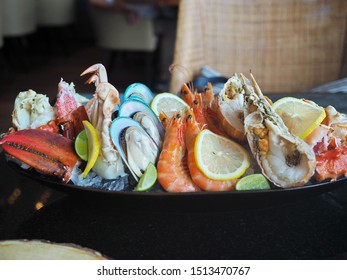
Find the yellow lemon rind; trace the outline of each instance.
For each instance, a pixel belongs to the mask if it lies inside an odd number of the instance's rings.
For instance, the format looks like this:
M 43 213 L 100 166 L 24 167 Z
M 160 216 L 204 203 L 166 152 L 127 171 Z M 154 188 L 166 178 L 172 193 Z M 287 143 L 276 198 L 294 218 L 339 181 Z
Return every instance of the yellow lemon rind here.
M 150 105 L 151 109 L 152 109 L 158 117 L 161 112 L 162 111 L 158 111 L 158 104 L 161 99 L 166 98 L 170 98 L 175 100 L 180 103 L 181 103 L 183 108 L 189 108 L 188 104 L 182 99 L 174 94 L 173 93 L 169 93 L 165 92 L 164 93 L 160 93 L 155 96 Z M 168 113 L 166 112 L 164 111 L 164 113 Z M 178 108 L 177 111 L 179 111 Z
M 208 133 L 212 133 L 212 132 L 206 129 L 206 130 L 201 131 L 198 135 L 195 142 L 194 149 L 194 155 L 197 166 L 202 173 L 208 178 L 214 180 L 227 181 L 239 178 L 243 175 L 250 165 L 250 160 L 249 155 L 245 149 L 237 143 L 233 141 L 230 139 L 224 138 L 228 141 L 231 141 L 236 148 L 243 154 L 244 159 L 242 165 L 233 172 L 222 174 L 211 172 L 206 168 L 204 166 L 202 157 L 200 152 L 200 148 L 204 134 Z M 221 137 L 223 136 L 215 135 L 217 137 Z
M 301 99 L 292 97 L 284 97 L 274 102 L 272 106 L 275 111 L 275 113 L 277 109 L 282 107 L 282 106 L 288 102 L 296 103 L 301 104 L 305 106 L 313 108 L 321 112 L 319 116 L 313 121 L 311 125 L 307 127 L 304 131 L 299 134 L 296 134 L 296 133 L 292 131 L 292 133 L 296 135 L 300 138 L 303 139 L 307 137 L 313 130 L 319 126 L 326 116 L 324 108 L 320 107 L 321 106 L 316 105 L 306 102 Z
M 100 144 L 98 134 L 96 130 L 90 122 L 86 120 L 82 122 L 86 130 L 88 142 L 88 158 L 87 164 L 83 173 L 83 178 L 85 178 L 93 167 L 98 157 L 100 149 Z M 92 145 L 91 148 L 89 145 Z
M 316 129 L 321 123 L 325 118 L 326 116 L 325 110 L 323 110 L 321 114 L 313 124 L 301 134 L 298 136 L 302 139 L 304 139 Z

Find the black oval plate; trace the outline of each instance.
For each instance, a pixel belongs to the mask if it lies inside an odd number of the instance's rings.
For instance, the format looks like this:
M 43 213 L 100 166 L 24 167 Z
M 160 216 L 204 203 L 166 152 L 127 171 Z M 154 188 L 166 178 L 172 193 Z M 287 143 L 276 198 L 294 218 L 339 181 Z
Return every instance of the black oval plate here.
M 187 193 L 169 193 L 164 191 L 150 192 L 122 191 L 111 191 L 88 187 L 84 187 L 68 183 L 63 183 L 53 178 L 42 175 L 33 170 L 27 170 L 23 169 L 13 162 L 7 161 L 8 165 L 17 172 L 24 176 L 56 190 L 62 192 L 69 194 L 76 194 L 81 197 L 92 197 L 93 199 L 97 196 L 101 196 L 103 201 L 112 200 L 113 202 L 118 199 L 125 203 L 132 203 L 129 205 L 154 205 L 158 207 L 171 208 L 186 207 L 199 209 L 203 208 L 220 209 L 238 209 L 267 207 L 281 204 L 290 203 L 327 192 L 335 190 L 347 184 L 347 178 L 342 178 L 335 181 L 318 183 L 292 188 L 287 188 L 283 189 L 274 187 L 269 190 L 233 191 L 227 192 L 209 192 Z M 2 153 L 2 160 L 6 160 L 4 153 Z M 157 185 L 158 189 L 161 187 Z

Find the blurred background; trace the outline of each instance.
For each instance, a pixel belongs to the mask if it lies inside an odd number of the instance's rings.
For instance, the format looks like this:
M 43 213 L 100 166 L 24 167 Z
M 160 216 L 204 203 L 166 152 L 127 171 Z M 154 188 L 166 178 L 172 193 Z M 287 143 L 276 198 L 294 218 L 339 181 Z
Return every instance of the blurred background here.
M 182 83 L 205 74 L 200 71 L 207 66 L 213 70 L 209 75 L 229 77 L 235 72 L 249 73 L 250 68 L 264 92 L 269 94 L 273 92 L 293 95 L 298 92 L 303 92 L 333 81 L 344 79 L 347 75 L 347 46 L 346 42 L 347 1 L 343 0 L 204 0 L 122 0 L 14 0 L 0 0 L 0 132 L 6 131 L 11 123 L 11 113 L 15 98 L 19 92 L 31 89 L 54 98 L 57 93 L 57 86 L 61 78 L 75 84 L 77 93 L 93 93 L 94 86 L 85 84 L 86 77 L 79 77 L 83 70 L 96 63 L 103 63 L 108 71 L 109 80 L 121 93 L 130 83 L 141 82 L 146 84 L 155 92 L 178 92 Z M 168 67 L 171 63 L 177 66 L 171 74 Z
M 32 89 L 39 93 L 45 94 L 52 99 L 56 96 L 58 84 L 61 78 L 68 82 L 73 82 L 76 87 L 76 91 L 80 93 L 90 93 L 94 91 L 94 85 L 85 85 L 86 77 L 80 77 L 81 73 L 90 66 L 96 63 L 103 63 L 108 71 L 109 80 L 121 93 L 130 83 L 141 82 L 151 87 L 152 91 L 169 91 L 169 75 L 168 66 L 172 63 L 177 19 L 178 1 L 165 1 L 164 5 L 150 1 L 145 4 L 139 4 L 140 9 L 135 5 L 126 3 L 121 8 L 108 1 L 71 0 L 0 0 L 0 132 L 6 132 L 11 123 L 11 114 L 15 98 L 19 92 Z M 151 7 L 160 10 L 160 14 L 151 14 Z M 162 60 L 163 54 L 168 56 L 164 67 Z M 154 27 L 160 23 L 162 31 Z M 166 27 L 166 22 L 170 23 L 171 30 Z M 165 53 L 162 48 L 162 40 L 165 45 Z M 170 37 L 168 43 L 166 39 L 168 33 Z

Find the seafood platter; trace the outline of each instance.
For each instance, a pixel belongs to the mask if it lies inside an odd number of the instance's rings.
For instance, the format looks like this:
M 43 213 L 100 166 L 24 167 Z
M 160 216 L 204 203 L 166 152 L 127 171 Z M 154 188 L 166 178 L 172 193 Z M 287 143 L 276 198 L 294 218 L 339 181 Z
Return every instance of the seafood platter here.
M 193 195 L 208 194 L 265 193 L 323 187 L 343 182 L 347 171 L 347 115 L 337 111 L 333 106 L 323 108 L 312 101 L 287 97 L 275 102 L 263 94 L 252 73 L 248 77 L 241 73 L 234 74 L 216 95 L 211 84 L 207 84 L 203 91 L 199 92 L 190 84 L 183 84 L 180 94 L 167 93 L 155 94 L 145 85 L 140 83 L 131 84 L 121 96 L 115 86 L 109 83 L 105 67 L 101 64 L 96 64 L 83 71 L 81 75 L 90 75 L 86 82 L 95 84 L 95 92 L 90 99 L 77 93 L 74 84 L 61 80 L 58 85 L 58 91 L 55 103 L 51 104 L 47 96 L 31 90 L 20 92 L 15 100 L 12 116 L 12 126 L 0 136 L 0 143 L 3 150 L 3 156 L 12 167 L 24 174 L 39 181 L 58 185 L 62 189 L 73 189 L 110 194 L 151 195 L 175 195 L 182 193 Z

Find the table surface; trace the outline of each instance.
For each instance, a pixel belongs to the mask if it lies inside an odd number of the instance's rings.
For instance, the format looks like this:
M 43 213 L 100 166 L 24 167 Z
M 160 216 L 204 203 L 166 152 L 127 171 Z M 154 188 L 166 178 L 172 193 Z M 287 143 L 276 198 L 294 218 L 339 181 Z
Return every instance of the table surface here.
M 207 204 L 195 209 L 194 206 L 181 208 L 181 203 L 174 207 L 161 204 L 159 208 L 145 203 L 140 205 L 119 199 L 105 201 L 102 196 L 82 196 L 78 194 L 65 194 L 21 176 L 1 160 L 0 165 L 0 240 L 13 239 L 38 239 L 61 243 L 72 243 L 98 251 L 112 259 L 343 259 L 347 258 L 347 184 L 338 189 L 277 205 L 264 205 L 260 208 L 245 205 L 244 209 L 236 209 L 225 207 L 218 207 L 214 204 Z M 342 112 L 347 112 L 346 94 L 304 93 L 298 96 L 314 100 L 322 106 L 333 105 Z M 271 95 L 274 100 L 279 96 Z

